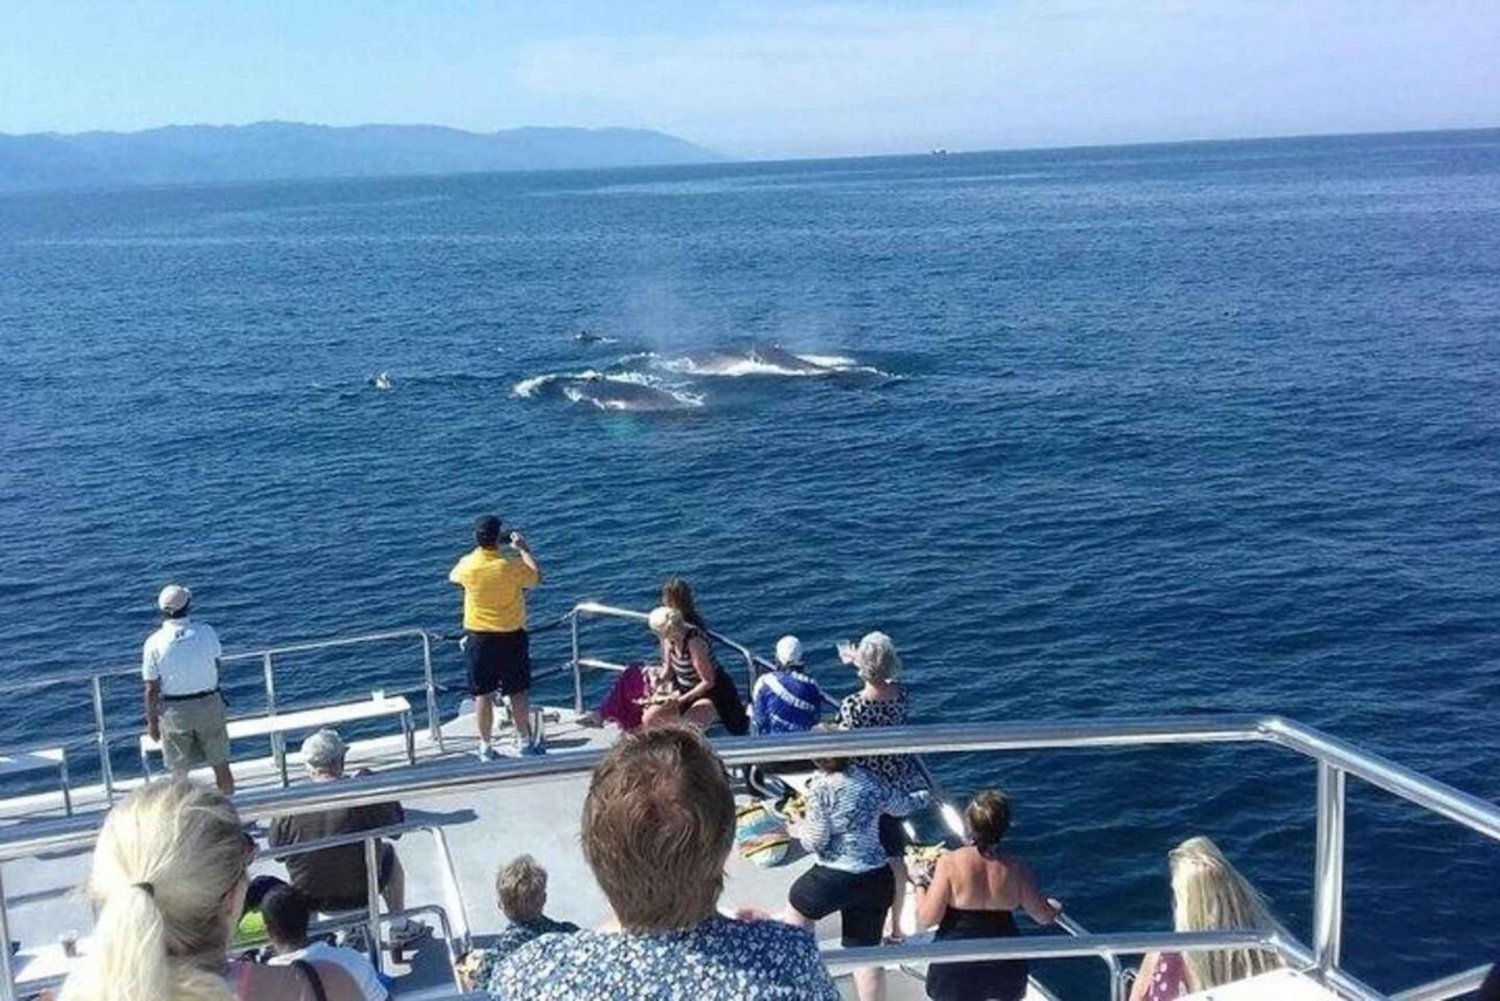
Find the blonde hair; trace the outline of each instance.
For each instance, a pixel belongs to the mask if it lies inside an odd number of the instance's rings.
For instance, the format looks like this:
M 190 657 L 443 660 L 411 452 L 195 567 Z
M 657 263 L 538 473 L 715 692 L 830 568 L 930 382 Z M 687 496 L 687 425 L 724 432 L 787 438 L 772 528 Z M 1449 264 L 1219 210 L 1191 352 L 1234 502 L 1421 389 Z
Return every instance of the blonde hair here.
M 865 681 L 878 682 L 887 682 L 895 679 L 901 671 L 902 664 L 893 642 L 887 634 L 877 631 L 868 633 L 861 639 L 857 649 L 856 662 L 858 676 Z
M 581 835 L 585 857 L 625 931 L 652 933 L 692 928 L 712 916 L 724 885 L 724 867 L 734 839 L 735 805 L 727 774 L 716 753 L 695 727 L 673 725 L 636 731 L 622 737 L 596 767 L 582 812 Z
M 1174 927 L 1179 932 L 1222 930 L 1267 930 L 1275 926 L 1264 898 L 1229 862 L 1210 838 L 1198 836 L 1187 839 L 1169 853 L 1174 904 Z M 1281 967 L 1281 963 L 1274 953 L 1264 950 L 1242 949 L 1238 950 L 1189 953 L 1183 956 L 1195 991 L 1207 990 Z
M 541 916 L 546 903 L 548 878 L 547 872 L 527 853 L 512 860 L 496 874 L 496 891 L 500 909 L 512 923 L 531 921 Z
M 659 637 L 665 636 L 679 631 L 685 627 L 685 620 L 683 614 L 677 609 L 664 605 L 656 607 L 648 616 L 647 621 L 648 628 Z
M 231 918 L 226 900 L 245 880 L 248 853 L 238 814 L 228 800 L 217 792 L 183 780 L 151 783 L 137 790 L 111 809 L 101 827 L 85 889 L 98 911 L 91 950 L 63 985 L 60 1001 L 228 1001 L 231 997 L 222 975 Z

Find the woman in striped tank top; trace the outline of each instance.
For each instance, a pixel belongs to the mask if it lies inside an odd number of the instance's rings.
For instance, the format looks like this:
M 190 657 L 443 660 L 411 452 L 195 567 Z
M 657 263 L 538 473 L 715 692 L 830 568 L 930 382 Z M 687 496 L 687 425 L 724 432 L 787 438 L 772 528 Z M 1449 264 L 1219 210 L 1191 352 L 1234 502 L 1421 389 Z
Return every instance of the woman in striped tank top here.
M 647 624 L 662 642 L 661 684 L 671 695 L 668 701 L 648 708 L 642 717 L 645 726 L 682 720 L 704 728 L 718 719 L 731 734 L 742 735 L 748 733 L 749 725 L 744 705 L 730 675 L 719 666 L 713 655 L 710 639 L 705 629 L 689 621 L 679 609 L 663 605 L 652 611 Z

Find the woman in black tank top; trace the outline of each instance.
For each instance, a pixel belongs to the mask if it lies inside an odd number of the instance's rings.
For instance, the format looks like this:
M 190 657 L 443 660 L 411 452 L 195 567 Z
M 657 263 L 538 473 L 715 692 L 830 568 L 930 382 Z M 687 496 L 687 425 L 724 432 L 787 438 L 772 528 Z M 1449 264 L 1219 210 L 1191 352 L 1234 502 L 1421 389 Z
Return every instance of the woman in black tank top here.
M 663 605 L 652 612 L 648 621 L 650 628 L 662 640 L 662 660 L 659 687 L 669 693 L 667 701 L 649 707 L 643 715 L 643 726 L 682 720 L 705 728 L 717 718 L 731 734 L 742 735 L 748 732 L 748 718 L 732 678 L 716 663 L 709 638 L 705 632 L 685 620 L 680 611 Z
M 1040 925 L 1053 922 L 1062 906 L 1042 895 L 1030 870 L 1021 861 L 999 853 L 999 845 L 1010 825 L 1010 803 L 998 792 L 986 791 L 977 794 L 965 814 L 972 844 L 940 858 L 933 872 L 931 884 L 918 892 L 918 924 L 937 927 L 935 941 L 1011 937 L 1019 934 L 1013 911 L 1022 908 Z M 991 960 L 970 962 L 931 964 L 926 981 L 927 996 L 934 1001 L 1021 1001 L 1028 991 L 1029 969 L 1025 960 Z

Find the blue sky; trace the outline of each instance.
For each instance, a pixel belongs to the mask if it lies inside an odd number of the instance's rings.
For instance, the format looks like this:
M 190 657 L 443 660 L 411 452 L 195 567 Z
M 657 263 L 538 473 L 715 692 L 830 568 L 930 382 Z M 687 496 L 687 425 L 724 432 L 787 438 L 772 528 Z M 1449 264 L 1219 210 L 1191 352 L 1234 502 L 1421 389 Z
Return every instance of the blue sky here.
M 0 132 L 136 129 L 172 123 L 241 123 L 272 118 L 333 124 L 427 122 L 483 130 L 530 124 L 652 126 L 743 157 L 805 156 L 1185 139 L 1500 125 L 1500 0 L 1066 0 L 959 3 L 541 0 L 522 3 L 469 0 L 239 0 L 0 0 Z

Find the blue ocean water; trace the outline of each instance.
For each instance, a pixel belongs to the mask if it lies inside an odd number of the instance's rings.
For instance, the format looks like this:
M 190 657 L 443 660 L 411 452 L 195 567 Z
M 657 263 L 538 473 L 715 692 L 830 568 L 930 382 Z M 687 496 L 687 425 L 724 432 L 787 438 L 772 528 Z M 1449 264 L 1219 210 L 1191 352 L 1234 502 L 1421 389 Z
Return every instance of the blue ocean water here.
M 781 632 L 798 632 L 831 690 L 849 688 L 832 643 L 881 627 L 901 645 L 920 720 L 1021 720 L 1270 710 L 1320 726 L 1492 800 L 1500 797 L 1500 535 L 1500 131 L 690 168 L 162 189 L 0 197 L 0 654 L 8 680 L 134 663 L 162 583 L 187 581 L 231 649 L 405 625 L 453 628 L 458 604 L 445 576 L 478 512 L 496 510 L 531 537 L 549 575 L 532 608 L 541 623 L 588 596 L 645 608 L 666 575 L 690 577 L 713 624 L 767 651 Z M 1164 854 L 1183 836 L 1212 834 L 1304 935 L 1311 907 L 1313 768 L 1268 748 L 962 757 L 938 765 L 955 790 L 997 783 L 1016 797 L 1015 845 L 1077 917 L 1095 929 L 1162 927 L 1170 920 Z M 1392 989 L 1500 954 L 1500 849 L 1352 783 L 1345 957 L 1354 973 Z M 279 679 L 285 701 L 417 683 L 407 651 L 288 660 Z M 5 744 L 88 730 L 86 694 L 72 690 L 14 699 L 0 723 Z M 761 371 L 722 357 L 771 340 L 839 370 L 810 376 Z M 663 413 L 601 410 L 588 397 L 626 385 L 651 387 Z M 562 636 L 537 639 L 544 663 L 566 656 Z M 439 671 L 458 682 L 457 652 L 443 647 Z M 109 693 L 127 711 L 139 694 L 129 682 Z

